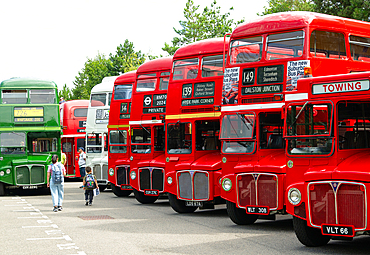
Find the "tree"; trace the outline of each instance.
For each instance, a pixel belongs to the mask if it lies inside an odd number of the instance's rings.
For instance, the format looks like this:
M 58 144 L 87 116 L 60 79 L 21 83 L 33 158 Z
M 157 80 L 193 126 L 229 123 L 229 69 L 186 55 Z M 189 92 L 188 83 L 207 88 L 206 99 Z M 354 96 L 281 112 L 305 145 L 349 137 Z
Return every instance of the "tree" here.
M 126 39 L 124 45 L 120 44 L 117 48 L 115 54 L 109 54 L 109 58 L 107 58 L 102 54 L 98 54 L 95 58 L 91 59 L 88 58 L 84 65 L 84 67 L 78 74 L 75 78 L 74 84 L 75 86 L 72 90 L 72 99 L 89 99 L 91 91 L 91 89 L 102 81 L 104 77 L 111 76 L 116 76 L 124 73 L 129 71 L 136 70 L 141 64 L 145 62 L 147 56 L 141 53 L 141 51 L 135 52 L 133 44 Z M 153 58 L 151 55 L 149 58 Z
M 101 82 L 104 77 L 109 76 L 109 72 L 108 67 L 111 63 L 110 60 L 106 59 L 104 54 L 99 54 L 93 59 L 88 58 L 84 65 L 83 71 L 78 72 L 78 76 L 75 77 L 75 81 L 73 82 L 75 86 L 72 90 L 73 95 L 73 99 L 89 99 L 90 94 L 93 87 Z
M 370 0 L 312 0 L 315 4 L 315 11 L 322 13 L 333 15 L 350 18 L 366 21 L 370 21 Z
M 65 101 L 71 100 L 73 96 L 72 93 L 71 89 L 69 87 L 68 88 L 66 84 L 64 84 L 63 89 L 59 91 L 58 96 L 59 94 L 59 98 L 62 97 L 63 97 Z
M 259 12 L 258 15 L 261 16 L 274 13 L 290 11 L 314 11 L 315 9 L 315 5 L 312 0 L 268 0 L 268 7 L 264 6 L 264 11 L 260 14 Z
M 244 21 L 242 20 L 235 23 L 233 19 L 229 19 L 230 12 L 221 15 L 221 7 L 215 5 L 217 4 L 216 0 L 212 2 L 210 7 L 205 7 L 202 13 L 199 13 L 198 10 L 200 6 L 194 4 L 193 0 L 188 0 L 184 9 L 184 13 L 185 21 L 179 21 L 182 28 L 180 29 L 173 28 L 174 30 L 179 36 L 172 39 L 172 46 L 166 42 L 162 50 L 166 51 L 169 55 L 173 55 L 178 48 L 184 45 L 197 41 L 209 38 L 222 37 L 227 33 L 232 32 L 232 27 Z M 233 10 L 232 6 L 229 10 Z
M 110 55 L 109 59 L 111 63 L 108 67 L 109 72 L 110 76 L 119 75 L 129 71 L 136 70 L 138 66 L 145 62 L 146 57 L 145 55 L 140 52 L 142 51 L 135 52 L 133 43 L 128 41 L 127 38 L 124 43 L 124 45 L 121 44 L 118 46 L 115 54 L 110 54 Z

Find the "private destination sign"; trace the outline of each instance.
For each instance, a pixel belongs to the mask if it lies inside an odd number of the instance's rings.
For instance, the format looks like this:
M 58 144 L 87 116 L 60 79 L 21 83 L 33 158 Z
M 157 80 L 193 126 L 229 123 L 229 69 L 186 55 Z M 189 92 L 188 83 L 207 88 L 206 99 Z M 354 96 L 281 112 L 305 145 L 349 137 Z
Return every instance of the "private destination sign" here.
M 357 81 L 350 81 L 335 83 L 315 84 L 312 87 L 312 93 L 315 94 L 324 94 L 350 92 L 364 91 L 369 90 L 369 80 L 361 80 Z

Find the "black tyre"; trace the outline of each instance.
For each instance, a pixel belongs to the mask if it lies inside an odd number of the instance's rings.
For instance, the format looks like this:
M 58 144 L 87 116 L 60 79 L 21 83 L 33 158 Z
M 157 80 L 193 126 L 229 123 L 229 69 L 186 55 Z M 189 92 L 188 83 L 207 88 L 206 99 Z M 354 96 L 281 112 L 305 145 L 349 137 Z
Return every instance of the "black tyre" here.
M 169 202 L 173 210 L 179 213 L 191 213 L 195 211 L 198 207 L 194 206 L 187 206 L 185 205 L 185 201 L 177 199 L 178 198 L 174 195 L 168 192 Z
M 330 238 L 330 236 L 322 235 L 321 230 L 317 228 L 314 228 L 307 226 L 307 222 L 297 217 L 293 217 L 293 224 L 294 230 L 299 241 L 306 246 L 311 247 L 321 246 L 325 245 L 329 242 Z
M 1 182 L 0 183 L 0 196 L 4 196 L 5 194 L 5 184 Z
M 102 192 L 107 188 L 107 185 L 99 185 L 99 191 Z
M 235 203 L 229 202 L 231 201 L 226 201 L 228 215 L 232 221 L 236 224 L 241 225 L 248 225 L 252 224 L 258 219 L 258 215 L 252 214 L 247 214 L 245 210 L 245 209 L 240 208 L 236 207 Z
M 121 190 L 121 188 L 114 185 L 115 184 L 110 184 L 111 186 L 111 188 L 114 194 L 118 197 L 125 197 L 129 196 L 132 192 L 132 190 Z
M 137 201 L 143 204 L 150 204 L 155 202 L 158 198 L 158 196 L 147 196 L 143 194 L 145 193 L 135 190 L 134 188 L 133 190 L 134 194 Z

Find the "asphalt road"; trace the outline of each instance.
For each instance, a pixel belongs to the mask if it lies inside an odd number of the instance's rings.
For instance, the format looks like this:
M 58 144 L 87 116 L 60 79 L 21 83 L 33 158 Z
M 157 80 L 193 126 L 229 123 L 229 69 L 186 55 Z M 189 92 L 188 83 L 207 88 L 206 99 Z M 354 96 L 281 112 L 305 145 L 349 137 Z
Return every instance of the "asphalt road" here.
M 52 211 L 52 205 L 51 196 L 45 192 L 33 191 L 31 195 L 24 192 L 12 192 L 0 198 L 1 232 L 0 254 L 177 254 L 295 254 L 370 254 L 370 237 L 365 236 L 355 238 L 353 242 L 343 241 L 330 241 L 327 246 L 314 248 L 305 247 L 298 241 L 292 229 L 292 221 L 290 216 L 279 216 L 277 221 L 258 220 L 255 224 L 248 226 L 238 226 L 231 222 L 223 205 L 218 209 L 197 211 L 191 214 L 179 214 L 173 211 L 169 204 L 167 199 L 160 199 L 155 204 L 143 205 L 137 202 L 133 195 L 127 198 L 119 198 L 109 191 L 105 191 L 95 198 L 92 206 L 84 206 L 83 190 L 78 188 L 81 182 L 67 182 L 65 186 L 64 211 L 56 213 Z

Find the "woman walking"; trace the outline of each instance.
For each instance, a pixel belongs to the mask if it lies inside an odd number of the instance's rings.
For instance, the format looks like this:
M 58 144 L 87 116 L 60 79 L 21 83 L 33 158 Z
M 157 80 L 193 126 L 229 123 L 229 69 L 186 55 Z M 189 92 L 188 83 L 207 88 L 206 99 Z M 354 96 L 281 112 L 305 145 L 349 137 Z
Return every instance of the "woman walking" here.
M 50 189 L 52 197 L 53 205 L 54 205 L 53 210 L 54 212 L 61 211 L 63 210 L 62 206 L 64 191 L 64 177 L 66 173 L 66 171 L 64 165 L 59 162 L 58 161 L 58 157 L 55 153 L 52 157 L 52 164 L 49 165 L 47 173 L 47 187 L 50 187 Z

